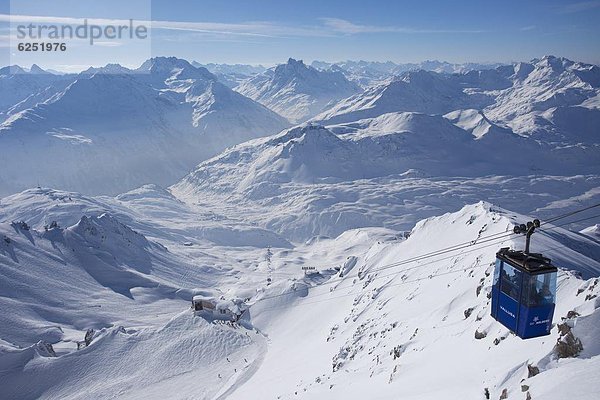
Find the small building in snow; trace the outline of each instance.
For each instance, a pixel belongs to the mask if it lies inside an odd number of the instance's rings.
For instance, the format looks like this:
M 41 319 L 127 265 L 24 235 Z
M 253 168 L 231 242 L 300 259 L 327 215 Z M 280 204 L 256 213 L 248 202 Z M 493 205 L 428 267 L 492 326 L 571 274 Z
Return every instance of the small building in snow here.
M 247 306 L 243 300 L 239 298 L 227 299 L 222 298 L 218 299 L 211 296 L 195 295 L 192 300 L 192 307 L 195 312 L 209 316 L 216 319 L 238 321 L 247 308 Z

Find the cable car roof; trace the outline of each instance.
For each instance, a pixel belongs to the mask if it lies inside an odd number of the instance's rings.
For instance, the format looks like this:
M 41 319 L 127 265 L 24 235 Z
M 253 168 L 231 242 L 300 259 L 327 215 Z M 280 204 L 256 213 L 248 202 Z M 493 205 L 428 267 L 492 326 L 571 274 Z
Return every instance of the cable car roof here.
M 551 264 L 551 260 L 537 253 L 526 253 L 522 251 L 515 251 L 508 248 L 502 248 L 497 252 L 496 257 L 521 270 L 531 274 L 537 274 L 548 273 L 557 271 L 557 267 Z

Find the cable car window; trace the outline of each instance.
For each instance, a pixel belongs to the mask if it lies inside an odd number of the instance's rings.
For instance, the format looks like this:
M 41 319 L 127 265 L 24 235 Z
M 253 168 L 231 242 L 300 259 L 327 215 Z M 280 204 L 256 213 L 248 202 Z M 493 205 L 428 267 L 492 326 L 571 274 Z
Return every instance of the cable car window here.
M 533 306 L 540 306 L 552 304 L 555 302 L 556 288 L 556 273 L 549 273 L 545 274 L 530 276 L 528 288 L 529 288 L 528 305 Z
M 501 260 L 497 258 L 496 260 L 494 272 L 493 281 L 493 286 L 496 286 L 498 283 L 502 262 Z
M 506 263 L 502 263 L 504 264 L 502 269 L 501 276 L 501 291 L 518 302 L 520 291 L 521 272 Z

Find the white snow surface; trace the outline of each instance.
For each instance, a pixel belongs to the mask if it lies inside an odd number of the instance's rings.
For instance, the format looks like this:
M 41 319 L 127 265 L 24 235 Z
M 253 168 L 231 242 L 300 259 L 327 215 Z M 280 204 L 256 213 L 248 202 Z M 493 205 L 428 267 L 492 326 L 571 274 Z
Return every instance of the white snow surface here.
M 558 336 L 556 325 L 550 336 L 524 341 L 514 336 L 489 316 L 489 292 L 495 251 L 502 246 L 522 247 L 523 238 L 514 237 L 485 242 L 488 235 L 509 233 L 513 225 L 529 218 L 483 202 L 418 222 L 406 236 L 385 228 L 365 228 L 346 231 L 337 238 L 316 237 L 305 243 L 271 245 L 271 261 L 264 260 L 266 243 L 237 245 L 234 235 L 223 234 L 233 242 L 223 246 L 197 236 L 198 226 L 227 225 L 226 218 L 201 213 L 153 185 L 116 197 L 89 198 L 73 193 L 37 188 L 3 199 L 0 205 L 0 304 L 2 308 L 0 334 L 0 398 L 140 398 L 251 399 L 278 398 L 387 399 L 482 398 L 486 387 L 495 399 L 506 388 L 512 397 L 523 396 L 521 385 L 528 384 L 531 395 L 560 400 L 568 388 L 584 399 L 593 399 L 600 387 L 598 378 L 600 346 L 597 331 L 599 301 L 600 249 L 596 240 L 551 225 L 534 236 L 533 247 L 548 256 L 561 268 L 555 324 L 571 310 L 580 316 L 569 321 L 585 349 L 578 358 L 557 359 L 552 350 Z M 249 310 L 235 326 L 205 319 L 188 308 L 194 295 L 248 298 Z M 416 262 L 391 264 L 467 241 L 469 247 Z M 88 328 L 96 329 L 90 346 L 79 351 L 75 348 Z M 6 221 L 19 218 L 30 221 L 29 230 Z M 527 363 L 539 367 L 539 375 L 528 378 Z M 474 339 L 476 330 L 487 334 L 484 339 Z M 58 222 L 45 231 L 46 220 Z M 184 240 L 193 238 L 193 246 L 182 245 Z M 266 286 L 266 276 L 274 280 Z

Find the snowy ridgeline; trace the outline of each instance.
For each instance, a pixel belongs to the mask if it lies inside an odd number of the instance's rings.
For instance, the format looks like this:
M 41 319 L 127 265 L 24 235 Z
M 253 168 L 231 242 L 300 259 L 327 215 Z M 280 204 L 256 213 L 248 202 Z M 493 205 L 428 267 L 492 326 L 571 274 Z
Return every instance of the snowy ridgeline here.
M 591 399 L 600 389 L 600 338 L 597 331 L 600 315 L 600 251 L 596 226 L 577 234 L 549 224 L 533 237 L 533 251 L 543 251 L 560 268 L 557 307 L 551 336 L 522 341 L 490 317 L 489 297 L 495 251 L 502 246 L 522 247 L 523 237 L 506 236 L 514 224 L 530 219 L 483 202 L 455 212 L 421 221 L 405 234 L 379 227 L 350 230 L 334 239 L 321 236 L 295 246 L 284 240 L 266 250 L 277 236 L 265 238 L 266 232 L 242 221 L 233 222 L 199 210 L 152 186 L 114 198 L 88 198 L 72 193 L 38 189 L 1 200 L 0 219 L 16 223 L 0 223 L 0 306 L 4 311 L 0 317 L 0 398 L 78 398 L 82 397 L 235 399 L 294 398 L 384 399 L 485 398 L 499 398 L 504 391 L 511 398 L 564 399 L 567 395 Z M 195 295 L 245 299 L 249 308 L 238 324 L 214 321 L 190 311 L 190 299 Z M 460 243 L 473 243 L 466 247 L 411 263 L 406 260 Z M 93 329 L 88 346 L 77 350 L 88 329 Z M 554 345 L 569 328 L 572 336 L 563 335 L 561 352 Z M 221 227 L 218 234 L 201 236 L 213 228 Z

